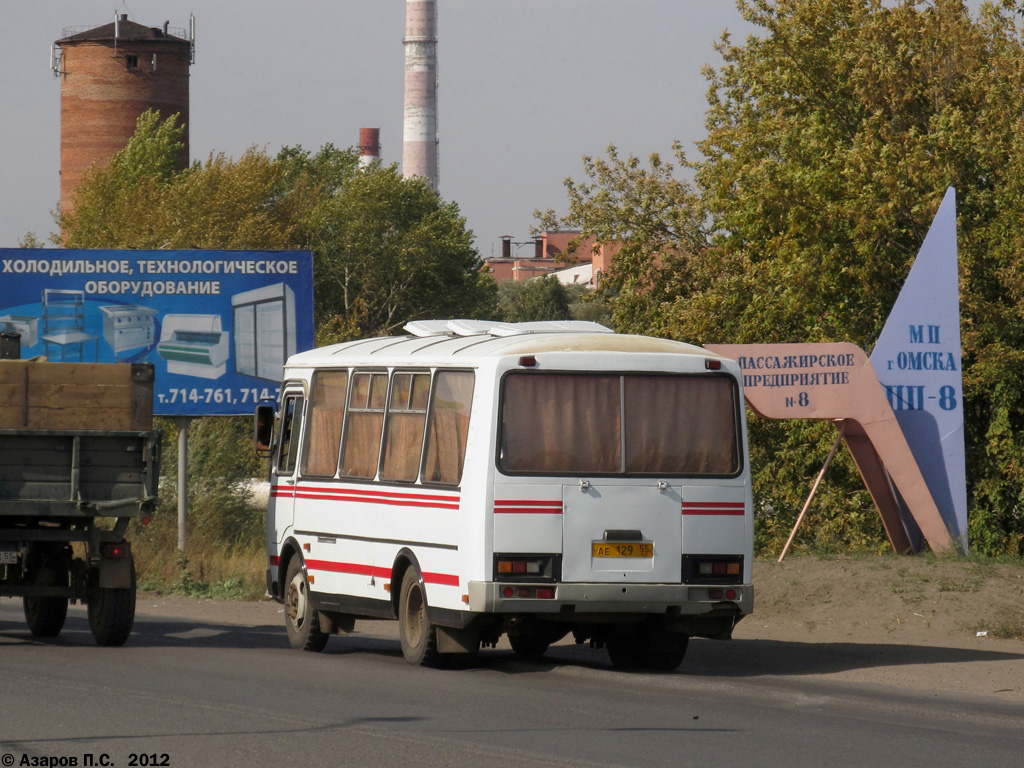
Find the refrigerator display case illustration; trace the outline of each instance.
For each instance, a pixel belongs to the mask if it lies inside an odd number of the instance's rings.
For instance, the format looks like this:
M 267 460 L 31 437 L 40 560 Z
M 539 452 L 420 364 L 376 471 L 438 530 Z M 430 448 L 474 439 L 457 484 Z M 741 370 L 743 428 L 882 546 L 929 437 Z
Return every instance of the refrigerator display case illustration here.
M 103 316 L 103 337 L 118 359 L 131 350 L 150 347 L 154 343 L 156 310 L 141 305 L 101 305 L 99 309 Z
M 167 363 L 168 373 L 210 379 L 217 379 L 224 375 L 229 354 L 229 333 L 222 330 L 221 315 L 177 314 L 166 314 L 162 322 L 161 339 L 157 346 L 157 352 Z
M 276 382 L 282 379 L 286 359 L 296 352 L 296 315 L 294 291 L 284 282 L 233 295 L 232 300 L 234 347 L 234 364 L 236 373 Z

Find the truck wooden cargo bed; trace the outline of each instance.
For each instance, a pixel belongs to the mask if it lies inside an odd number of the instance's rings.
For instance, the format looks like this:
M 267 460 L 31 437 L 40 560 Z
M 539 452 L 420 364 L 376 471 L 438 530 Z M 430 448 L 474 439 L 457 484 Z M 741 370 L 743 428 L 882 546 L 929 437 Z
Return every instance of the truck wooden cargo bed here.
M 151 364 L 50 363 L 44 360 L 0 360 L 0 596 L 22 598 L 29 629 L 35 637 L 55 637 L 62 629 L 70 601 L 85 601 L 93 637 L 102 645 L 122 645 L 130 634 L 134 618 L 136 579 L 130 544 L 125 538 L 131 519 L 141 517 L 144 525 L 157 506 L 162 432 L 153 429 L 152 408 L 154 369 Z

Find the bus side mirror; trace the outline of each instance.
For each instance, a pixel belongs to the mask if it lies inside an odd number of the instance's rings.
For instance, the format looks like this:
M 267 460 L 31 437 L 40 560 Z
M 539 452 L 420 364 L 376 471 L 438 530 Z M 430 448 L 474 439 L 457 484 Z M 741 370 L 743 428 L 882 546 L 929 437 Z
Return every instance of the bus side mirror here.
M 255 453 L 262 458 L 270 457 L 273 447 L 273 434 L 275 418 L 275 406 L 271 404 L 258 404 L 255 411 L 254 434 L 254 441 Z

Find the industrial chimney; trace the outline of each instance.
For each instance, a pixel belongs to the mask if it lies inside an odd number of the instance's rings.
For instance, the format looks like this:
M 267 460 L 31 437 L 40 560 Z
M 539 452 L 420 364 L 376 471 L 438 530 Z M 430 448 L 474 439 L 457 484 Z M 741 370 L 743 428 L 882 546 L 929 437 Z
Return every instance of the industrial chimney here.
M 418 176 L 426 178 L 434 188 L 438 187 L 437 135 L 437 111 L 436 0 L 406 0 L 406 35 L 403 40 L 405 48 L 405 92 L 403 138 L 403 176 L 409 178 Z
M 359 135 L 360 166 L 364 168 L 380 158 L 379 132 L 380 128 L 361 128 Z

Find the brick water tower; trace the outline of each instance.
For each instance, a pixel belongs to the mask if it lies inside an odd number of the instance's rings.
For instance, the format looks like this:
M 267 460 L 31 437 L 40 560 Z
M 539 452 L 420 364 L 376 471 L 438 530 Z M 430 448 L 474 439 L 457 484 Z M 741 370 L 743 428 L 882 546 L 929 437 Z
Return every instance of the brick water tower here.
M 55 74 L 61 78 L 61 184 L 60 211 L 66 213 L 72 211 L 74 191 L 82 176 L 94 163 L 105 164 L 124 147 L 135 132 L 137 118 L 148 109 L 158 110 L 162 119 L 179 114 L 177 125 L 185 125 L 184 146 L 178 161 L 179 169 L 188 165 L 189 67 L 194 61 L 194 20 L 190 20 L 190 31 L 169 28 L 168 21 L 161 27 L 150 27 L 128 20 L 127 14 L 121 14 L 111 23 L 94 28 L 66 28 L 61 39 L 55 42 L 51 61 Z

